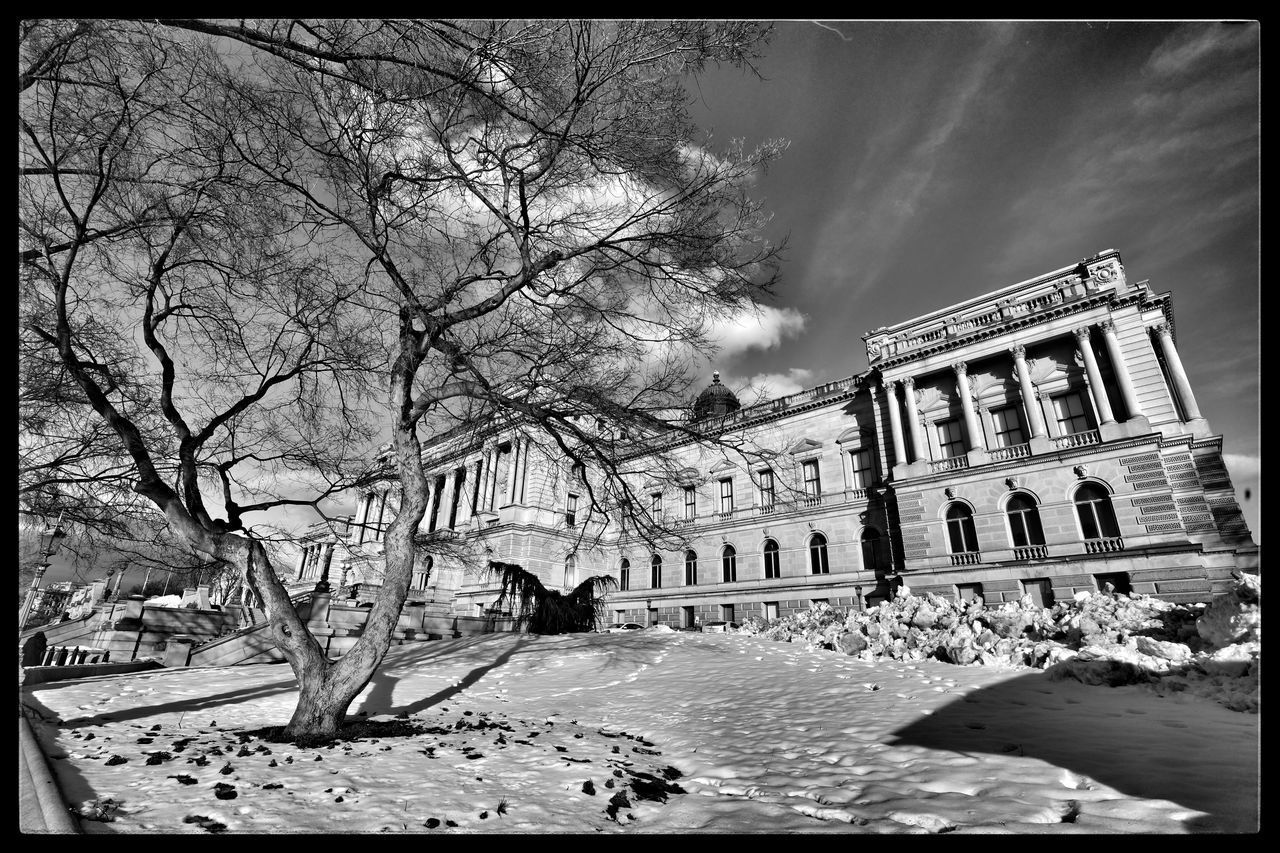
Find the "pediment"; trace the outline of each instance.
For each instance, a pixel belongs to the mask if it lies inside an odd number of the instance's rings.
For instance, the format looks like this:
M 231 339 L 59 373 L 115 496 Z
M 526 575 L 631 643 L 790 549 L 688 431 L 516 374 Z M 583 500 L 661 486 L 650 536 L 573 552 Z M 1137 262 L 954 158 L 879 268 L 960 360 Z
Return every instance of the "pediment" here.
M 874 435 L 874 431 L 868 427 L 861 427 L 855 426 L 847 429 L 840 434 L 836 439 L 836 443 L 841 444 L 855 442 L 860 442 Z
M 708 470 L 713 474 L 729 471 L 733 471 L 737 470 L 737 466 L 732 462 L 728 460 L 722 460 Z
M 792 455 L 798 455 L 817 451 L 821 449 L 822 443 L 810 438 L 805 437 L 794 443 L 787 451 Z

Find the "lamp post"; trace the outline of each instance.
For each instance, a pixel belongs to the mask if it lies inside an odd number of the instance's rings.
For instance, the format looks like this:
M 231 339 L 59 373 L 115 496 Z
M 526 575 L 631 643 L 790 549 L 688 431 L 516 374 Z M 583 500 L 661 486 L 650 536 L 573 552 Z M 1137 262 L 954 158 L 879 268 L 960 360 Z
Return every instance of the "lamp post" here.
M 24 630 L 32 609 L 38 596 L 38 591 L 43 577 L 50 565 L 50 558 L 57 549 L 58 541 L 67 535 L 61 527 L 62 514 L 59 515 L 58 522 L 51 528 L 47 528 L 42 534 L 41 562 L 37 565 L 32 583 L 25 598 L 20 618 L 20 632 Z

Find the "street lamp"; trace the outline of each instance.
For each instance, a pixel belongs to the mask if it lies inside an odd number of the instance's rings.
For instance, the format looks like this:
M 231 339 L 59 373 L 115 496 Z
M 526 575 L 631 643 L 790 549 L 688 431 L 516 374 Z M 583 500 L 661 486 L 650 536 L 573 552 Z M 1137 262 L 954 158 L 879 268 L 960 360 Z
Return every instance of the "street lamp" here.
M 29 616 L 37 597 L 42 578 L 50 565 L 50 558 L 57 549 L 58 541 L 67 535 L 61 527 L 62 514 L 59 515 L 58 522 L 51 528 L 47 528 L 42 534 L 41 562 L 37 565 L 32 583 L 25 598 L 20 619 L 20 632 L 25 629 Z

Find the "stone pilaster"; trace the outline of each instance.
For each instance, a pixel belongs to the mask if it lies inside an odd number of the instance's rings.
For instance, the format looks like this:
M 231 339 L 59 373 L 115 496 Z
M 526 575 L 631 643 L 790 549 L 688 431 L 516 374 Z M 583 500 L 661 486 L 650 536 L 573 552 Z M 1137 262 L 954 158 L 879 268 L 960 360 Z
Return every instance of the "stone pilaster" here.
M 1129 414 L 1129 419 L 1143 416 L 1132 381 L 1128 372 L 1126 363 L 1117 338 L 1113 322 L 1108 320 L 1100 323 L 1099 326 L 1103 333 L 1109 355 L 1125 407 Z
M 1052 448 L 1048 437 L 1046 424 L 1031 379 L 1025 355 L 1025 347 L 1021 344 L 1017 344 L 1009 349 L 1014 361 L 1024 408 L 1032 433 L 1029 443 L 1032 454 L 1046 452 Z
M 984 464 L 987 460 L 985 438 L 977 414 L 967 372 L 967 363 L 962 361 L 951 365 L 956 374 L 958 391 L 961 399 L 962 409 L 969 436 L 970 447 L 968 454 L 970 465 Z
M 1201 420 L 1202 416 L 1197 404 L 1188 378 L 1172 339 L 1172 332 L 1168 323 L 1160 323 L 1153 328 L 1159 340 L 1163 355 L 1187 421 Z
M 1089 327 L 1076 328 L 1073 333 L 1077 339 L 1084 362 L 1095 406 L 1099 416 L 1100 424 L 1107 425 L 1115 423 L 1115 419 L 1109 402 L 1098 364 L 1091 345 L 1091 331 Z

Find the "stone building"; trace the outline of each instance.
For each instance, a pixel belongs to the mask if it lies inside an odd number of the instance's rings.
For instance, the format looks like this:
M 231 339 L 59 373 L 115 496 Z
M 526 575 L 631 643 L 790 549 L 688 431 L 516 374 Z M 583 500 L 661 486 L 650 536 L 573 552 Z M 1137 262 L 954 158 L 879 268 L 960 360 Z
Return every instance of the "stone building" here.
M 620 584 L 608 597 L 609 620 L 684 626 L 783 615 L 823 602 L 846 608 L 872 605 L 899 584 L 965 599 L 980 595 L 989 605 L 1029 595 L 1043 604 L 1105 586 L 1179 601 L 1204 600 L 1239 569 L 1255 570 L 1259 559 L 1222 459 L 1222 440 L 1203 418 L 1177 352 L 1171 295 L 1128 280 L 1118 254 L 1110 249 L 1085 261 L 865 335 L 866 372 L 747 408 L 716 378 L 691 406 L 700 438 L 663 438 L 630 453 L 636 470 L 651 469 L 632 484 L 663 533 L 655 539 L 625 534 L 590 511 L 586 488 L 594 472 L 570 468 L 513 423 L 444 438 L 424 451 L 432 497 L 423 530 L 465 547 L 423 556 L 410 596 L 460 615 L 484 615 L 500 591 L 479 569 L 491 559 L 521 564 L 553 588 L 570 588 L 589 575 L 612 574 Z M 376 585 L 381 532 L 395 507 L 394 488 L 363 494 L 344 542 L 308 551 L 298 577 L 332 560 L 350 584 Z

